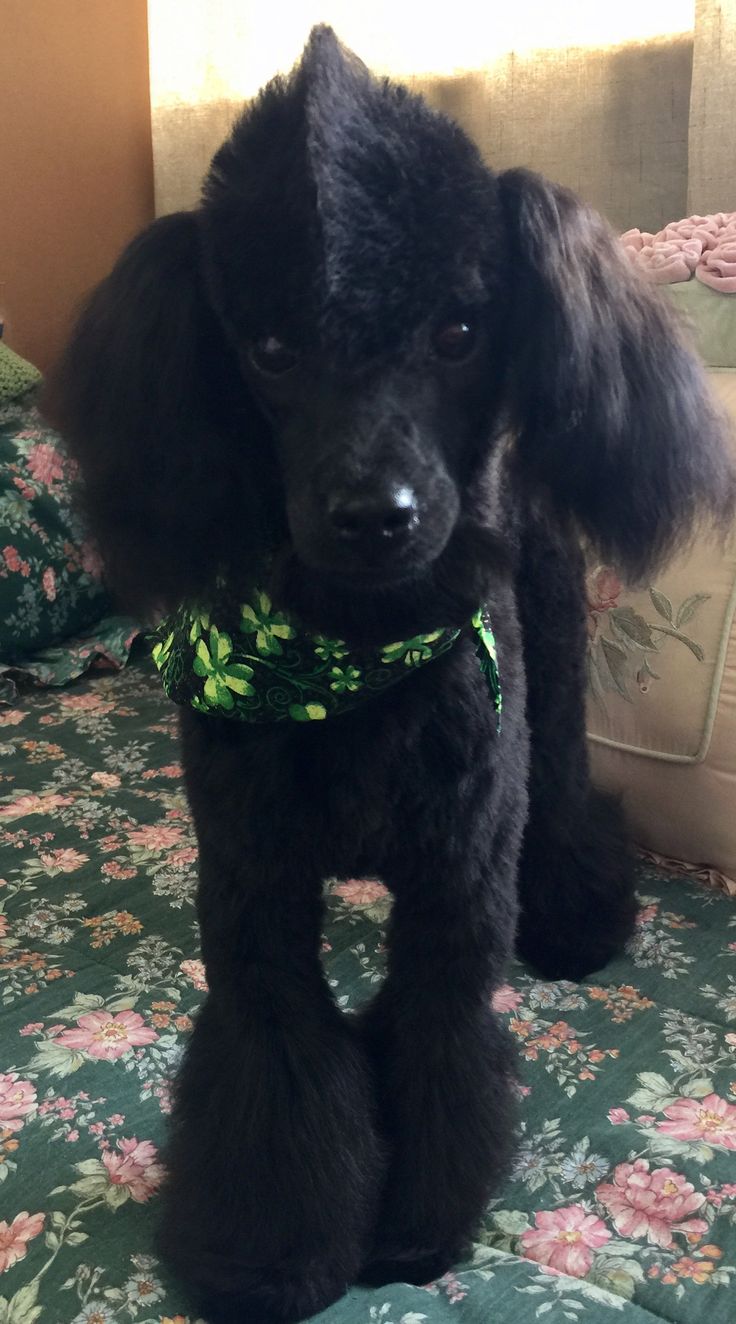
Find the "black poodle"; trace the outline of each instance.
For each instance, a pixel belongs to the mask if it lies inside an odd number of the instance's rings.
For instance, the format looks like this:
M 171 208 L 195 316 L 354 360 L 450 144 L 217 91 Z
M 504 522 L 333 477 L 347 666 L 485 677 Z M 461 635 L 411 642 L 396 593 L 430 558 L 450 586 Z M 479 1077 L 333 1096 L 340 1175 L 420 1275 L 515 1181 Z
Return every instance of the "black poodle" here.
M 590 788 L 583 720 L 585 634 L 582 541 L 634 578 L 647 573 L 689 534 L 700 510 L 721 519 L 733 508 L 734 480 L 702 375 L 663 298 L 638 280 L 606 224 L 565 190 L 521 169 L 495 176 L 462 131 L 402 87 L 375 77 L 320 26 L 291 76 L 274 80 L 245 112 L 212 163 L 198 210 L 160 218 L 130 246 L 85 309 L 50 399 L 85 479 L 87 509 L 123 600 L 167 616 L 155 657 L 180 711 L 186 780 L 200 847 L 199 919 L 209 990 L 179 1076 L 169 1146 L 161 1247 L 212 1321 L 299 1320 L 337 1300 L 351 1282 L 428 1281 L 463 1254 L 488 1198 L 507 1172 L 514 1139 L 514 1056 L 490 1003 L 514 948 L 547 977 L 577 979 L 604 966 L 635 926 L 632 866 L 617 808 Z M 387 979 L 357 1017 L 337 1010 L 320 962 L 323 881 L 329 876 L 380 876 L 393 892 Z

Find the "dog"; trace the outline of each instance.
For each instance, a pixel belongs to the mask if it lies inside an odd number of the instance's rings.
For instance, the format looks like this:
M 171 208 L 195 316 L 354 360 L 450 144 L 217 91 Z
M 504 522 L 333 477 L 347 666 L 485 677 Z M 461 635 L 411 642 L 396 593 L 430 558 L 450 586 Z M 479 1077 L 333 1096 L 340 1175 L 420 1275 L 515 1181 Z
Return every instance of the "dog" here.
M 464 132 L 403 87 L 375 77 L 324 26 L 314 29 L 296 70 L 264 88 L 213 159 L 198 209 L 160 218 L 132 243 L 84 310 L 51 390 L 52 410 L 81 469 L 89 519 L 122 600 L 165 621 L 155 651 L 168 690 L 180 702 L 184 773 L 200 849 L 199 924 L 209 989 L 177 1079 L 159 1245 L 210 1321 L 297 1321 L 330 1305 L 354 1282 L 429 1281 L 461 1257 L 514 1152 L 514 1054 L 490 1003 L 515 947 L 544 977 L 576 980 L 603 967 L 632 934 L 636 916 L 632 859 L 618 807 L 591 787 L 584 735 L 584 545 L 636 581 L 664 562 L 704 515 L 724 522 L 734 510 L 735 480 L 701 370 L 664 299 L 631 269 L 606 223 L 568 192 L 523 169 L 494 174 Z M 382 877 L 394 896 L 386 980 L 356 1016 L 338 1011 L 319 963 L 323 880 L 332 876 Z

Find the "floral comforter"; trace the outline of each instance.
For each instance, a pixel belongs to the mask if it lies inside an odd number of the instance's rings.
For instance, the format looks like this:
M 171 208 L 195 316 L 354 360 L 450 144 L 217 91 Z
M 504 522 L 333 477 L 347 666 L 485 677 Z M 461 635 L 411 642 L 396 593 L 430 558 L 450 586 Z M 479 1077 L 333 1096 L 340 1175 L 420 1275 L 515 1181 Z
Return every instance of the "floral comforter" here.
M 183 1290 L 166 1275 L 151 1250 L 171 1076 L 205 989 L 193 908 L 196 850 L 180 782 L 175 715 L 150 667 L 138 664 L 117 675 L 101 675 L 62 690 L 36 692 L 18 708 L 1 708 L 0 907 L 0 1324 L 194 1324 Z M 546 1319 L 594 1324 L 650 1324 L 657 1320 L 733 1324 L 736 1316 L 736 915 L 732 900 L 642 865 L 640 930 L 627 956 L 582 985 L 543 982 L 518 966 L 496 999 L 520 1050 L 521 1138 L 514 1175 L 487 1212 L 472 1261 L 423 1289 L 400 1284 L 373 1290 L 354 1289 L 321 1317 L 328 1324 L 525 1324 Z M 340 1005 L 354 1007 L 381 979 L 383 930 L 390 902 L 381 883 L 350 880 L 327 883 L 326 962 Z

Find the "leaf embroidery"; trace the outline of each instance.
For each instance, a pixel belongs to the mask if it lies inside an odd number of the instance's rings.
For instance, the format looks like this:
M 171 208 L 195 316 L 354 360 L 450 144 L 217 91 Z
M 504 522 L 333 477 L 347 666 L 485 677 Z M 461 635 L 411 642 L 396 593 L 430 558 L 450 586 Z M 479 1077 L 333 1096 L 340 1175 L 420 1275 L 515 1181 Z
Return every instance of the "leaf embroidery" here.
M 642 694 L 647 694 L 652 680 L 660 680 L 660 675 L 650 661 L 660 653 L 668 638 L 673 638 L 686 647 L 700 663 L 706 658 L 702 646 L 680 629 L 689 622 L 711 595 L 704 593 L 695 593 L 686 598 L 676 611 L 670 597 L 653 586 L 649 587 L 649 596 L 657 618 L 649 621 L 631 605 L 617 605 L 621 586 L 614 573 L 601 566 L 596 572 L 597 592 L 589 602 L 588 688 L 598 704 L 605 709 L 606 691 L 616 693 L 627 702 L 632 703 L 633 685 Z M 600 585 L 611 589 L 604 596 Z

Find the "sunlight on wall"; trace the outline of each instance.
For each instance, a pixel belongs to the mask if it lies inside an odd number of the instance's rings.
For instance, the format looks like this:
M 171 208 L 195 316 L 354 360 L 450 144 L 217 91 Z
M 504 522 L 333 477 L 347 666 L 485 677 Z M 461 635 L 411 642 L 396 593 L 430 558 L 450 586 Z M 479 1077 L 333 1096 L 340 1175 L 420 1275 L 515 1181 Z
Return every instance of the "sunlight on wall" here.
M 503 55 L 583 46 L 603 47 L 688 32 L 694 23 L 694 0 L 520 0 L 504 5 L 492 5 L 486 0 L 372 0 L 368 3 L 354 0 L 283 0 L 255 3 L 244 0 L 149 0 L 149 22 L 152 105 L 157 106 L 182 102 L 193 104 L 251 97 L 275 72 L 288 70 L 296 60 L 314 22 L 330 22 L 342 40 L 376 71 L 401 76 L 452 73 L 487 68 Z

